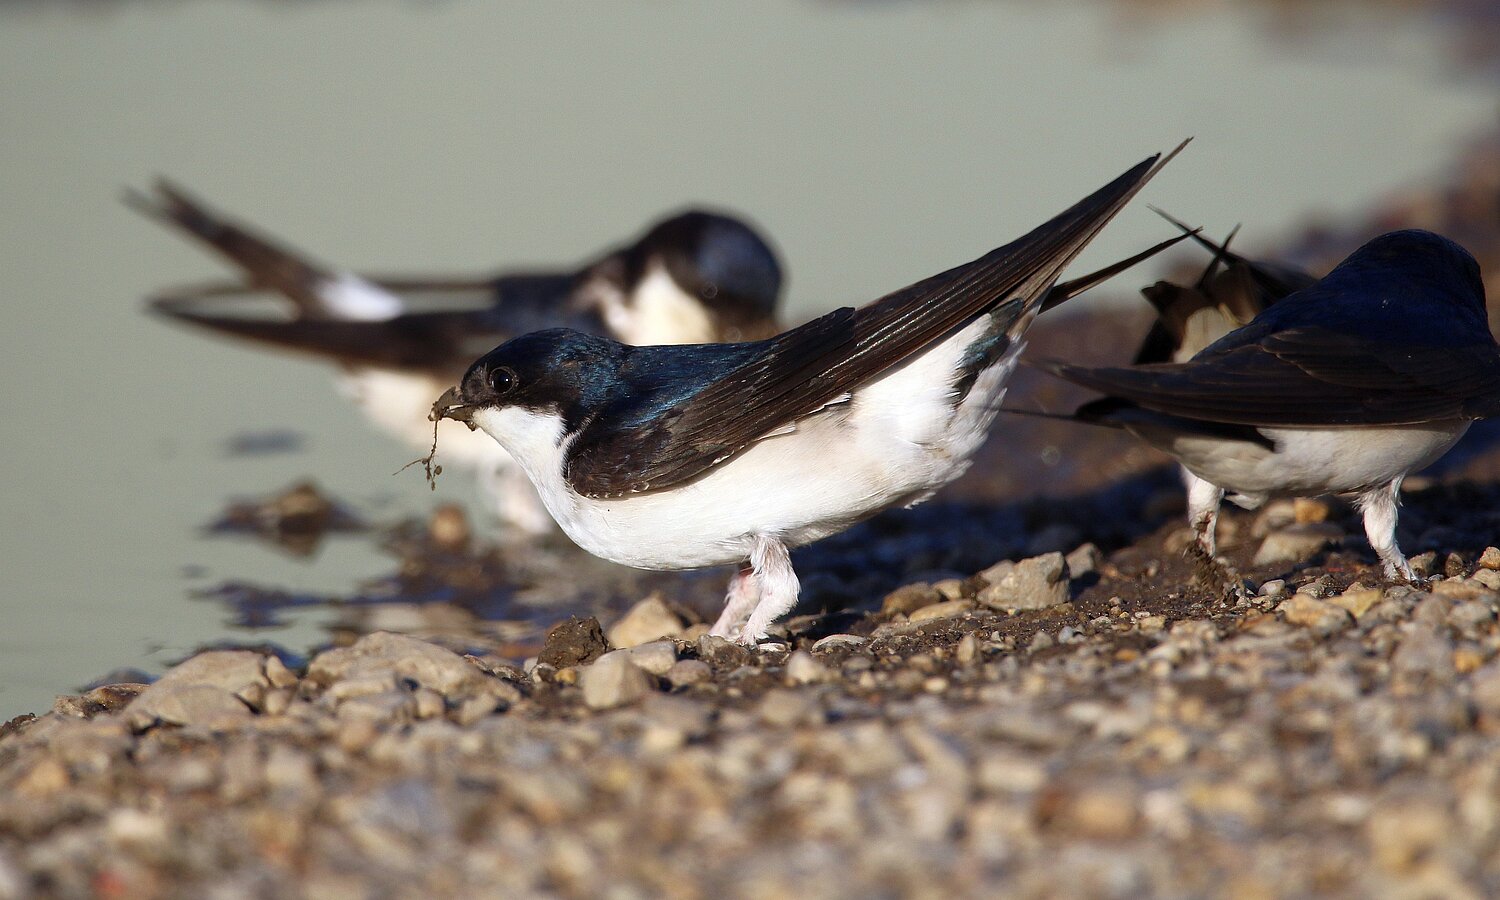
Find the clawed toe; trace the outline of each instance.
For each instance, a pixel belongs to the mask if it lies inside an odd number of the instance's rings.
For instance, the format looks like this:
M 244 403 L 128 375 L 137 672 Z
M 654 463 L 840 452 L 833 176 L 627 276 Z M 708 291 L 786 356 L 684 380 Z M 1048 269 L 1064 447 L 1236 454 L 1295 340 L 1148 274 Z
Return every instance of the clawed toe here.
M 744 628 L 732 639 L 737 643 L 748 648 L 755 648 L 766 635 L 764 634 L 757 635 L 748 628 Z

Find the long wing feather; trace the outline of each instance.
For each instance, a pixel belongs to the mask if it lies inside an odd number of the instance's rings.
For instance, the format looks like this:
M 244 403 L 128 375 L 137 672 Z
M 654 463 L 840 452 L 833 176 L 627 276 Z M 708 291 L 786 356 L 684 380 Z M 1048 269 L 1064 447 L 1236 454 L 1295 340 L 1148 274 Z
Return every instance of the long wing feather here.
M 666 416 L 653 416 L 648 425 L 633 429 L 586 427 L 571 446 L 568 479 L 578 493 L 600 499 L 659 489 L 689 480 L 734 457 L 766 434 L 816 410 L 944 338 L 981 314 L 1008 307 L 1016 336 L 1031 322 L 1061 270 L 1180 148 L 1164 158 L 1152 156 L 1034 231 L 977 259 L 899 290 L 858 310 L 842 309 L 763 343 L 764 352 L 704 387 Z M 600 421 L 619 421 L 614 415 Z
M 1500 348 L 1481 344 L 1465 347 L 1430 347 L 1381 344 L 1315 327 L 1286 330 L 1212 357 L 1186 363 L 1095 369 L 1058 364 L 1045 366 L 1063 378 L 1156 411 L 1206 421 L 1266 427 L 1324 427 L 1409 424 L 1492 415 L 1500 408 Z

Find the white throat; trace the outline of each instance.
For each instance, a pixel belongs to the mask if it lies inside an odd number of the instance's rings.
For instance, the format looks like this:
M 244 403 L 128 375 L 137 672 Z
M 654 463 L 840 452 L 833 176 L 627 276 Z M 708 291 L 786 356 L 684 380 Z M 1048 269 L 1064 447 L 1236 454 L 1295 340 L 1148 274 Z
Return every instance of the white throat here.
M 564 424 L 561 416 L 554 413 L 543 413 L 515 406 L 497 408 L 485 408 L 473 413 L 472 422 L 497 442 L 510 454 L 539 488 L 550 478 L 560 477 L 564 452 Z
M 486 408 L 473 413 L 472 422 L 508 452 L 534 485 L 549 513 L 573 537 L 569 526 L 578 497 L 568 486 L 564 476 L 564 465 L 568 441 L 564 433 L 564 422 L 560 414 L 539 412 L 519 407 L 511 406 L 496 409 Z
M 632 293 L 626 296 L 614 290 L 601 296 L 601 308 L 607 324 L 621 342 L 640 346 L 713 342 L 716 338 L 714 324 L 709 312 L 701 301 L 685 292 L 675 281 L 660 260 L 653 259 Z

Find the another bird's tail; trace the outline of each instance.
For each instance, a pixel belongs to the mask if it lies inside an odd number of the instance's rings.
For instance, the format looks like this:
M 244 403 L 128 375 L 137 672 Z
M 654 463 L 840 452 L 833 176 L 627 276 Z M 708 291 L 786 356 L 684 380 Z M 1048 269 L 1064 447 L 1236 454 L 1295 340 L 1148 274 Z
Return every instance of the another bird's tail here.
M 277 292 L 294 303 L 298 319 L 383 320 L 401 314 L 404 305 L 396 295 L 350 273 L 332 271 L 270 237 L 218 213 L 167 180 L 159 179 L 150 194 L 128 189 L 123 198 L 129 206 L 200 241 L 241 270 L 249 285 Z M 158 312 L 176 316 L 172 303 L 153 303 Z
M 1134 255 L 1081 277 L 1058 283 L 1051 288 L 1044 297 L 1040 311 L 1045 312 L 1099 285 L 1113 277 L 1191 237 L 1198 237 L 1197 229 L 1160 242 Z
M 1003 406 L 1000 411 L 1011 414 L 1061 421 L 1093 425 L 1115 429 L 1123 429 L 1123 423 L 1107 416 L 1118 409 L 1118 403 L 1112 398 L 1105 397 L 1084 404 L 1072 413 L 1055 413 L 1046 411 Z

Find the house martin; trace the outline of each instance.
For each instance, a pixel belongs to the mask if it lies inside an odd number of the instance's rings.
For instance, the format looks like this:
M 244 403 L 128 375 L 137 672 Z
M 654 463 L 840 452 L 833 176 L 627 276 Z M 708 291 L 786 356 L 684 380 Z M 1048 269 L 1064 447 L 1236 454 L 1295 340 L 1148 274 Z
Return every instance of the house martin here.
M 165 290 L 150 300 L 151 311 L 210 331 L 324 359 L 339 366 L 341 387 L 379 427 L 418 448 L 432 440 L 431 399 L 461 376 L 475 357 L 510 337 L 559 325 L 633 344 L 677 344 L 760 339 L 777 333 L 776 306 L 783 275 L 775 253 L 750 225 L 724 214 L 694 209 L 660 220 L 630 244 L 607 251 L 573 271 L 510 273 L 489 277 L 367 277 L 328 267 L 245 224 L 218 213 L 177 186 L 161 180 L 152 194 L 127 193 L 129 205 L 203 243 L 240 270 L 244 280 Z M 495 441 L 454 428 L 444 428 L 444 454 L 476 471 L 508 525 L 533 534 L 553 527 L 533 488 Z
M 1225 496 L 1244 508 L 1256 508 L 1273 496 L 1353 495 L 1362 512 L 1365 532 L 1389 580 L 1414 578 L 1395 537 L 1399 488 L 1405 476 L 1437 460 L 1460 439 L 1473 420 L 1500 413 L 1500 349 L 1489 330 L 1479 264 L 1452 240 L 1418 229 L 1383 234 L 1358 249 L 1321 280 L 1288 295 L 1186 361 L 1113 368 L 1089 368 L 1049 362 L 1043 366 L 1061 377 L 1107 395 L 1076 410 L 1078 420 L 1122 428 L 1177 459 L 1188 472 L 1188 511 L 1200 554 L 1213 561 L 1218 507 Z
M 1318 279 L 1295 268 L 1268 261 L 1249 259 L 1229 249 L 1238 227 L 1221 243 L 1216 243 L 1165 212 L 1154 210 L 1209 251 L 1212 259 L 1191 286 L 1163 280 L 1143 288 L 1141 292 L 1158 314 L 1139 348 L 1133 363 L 1185 362 L 1213 342 L 1249 322 L 1264 309 L 1295 291 L 1309 286 Z
M 513 339 L 480 358 L 434 408 L 438 415 L 465 421 L 505 446 L 536 485 L 548 510 L 574 542 L 599 557 L 640 569 L 682 569 L 739 564 L 713 633 L 748 643 L 764 637 L 769 625 L 793 608 L 800 589 L 787 550 L 832 535 L 891 506 L 918 504 L 964 472 L 985 437 L 1033 320 L 1057 293 L 1049 293 L 1063 269 L 1167 160 L 1153 156 L 1025 236 L 972 261 L 899 290 L 858 309 L 842 308 L 768 340 L 735 344 L 637 347 L 569 329 L 551 329 Z

